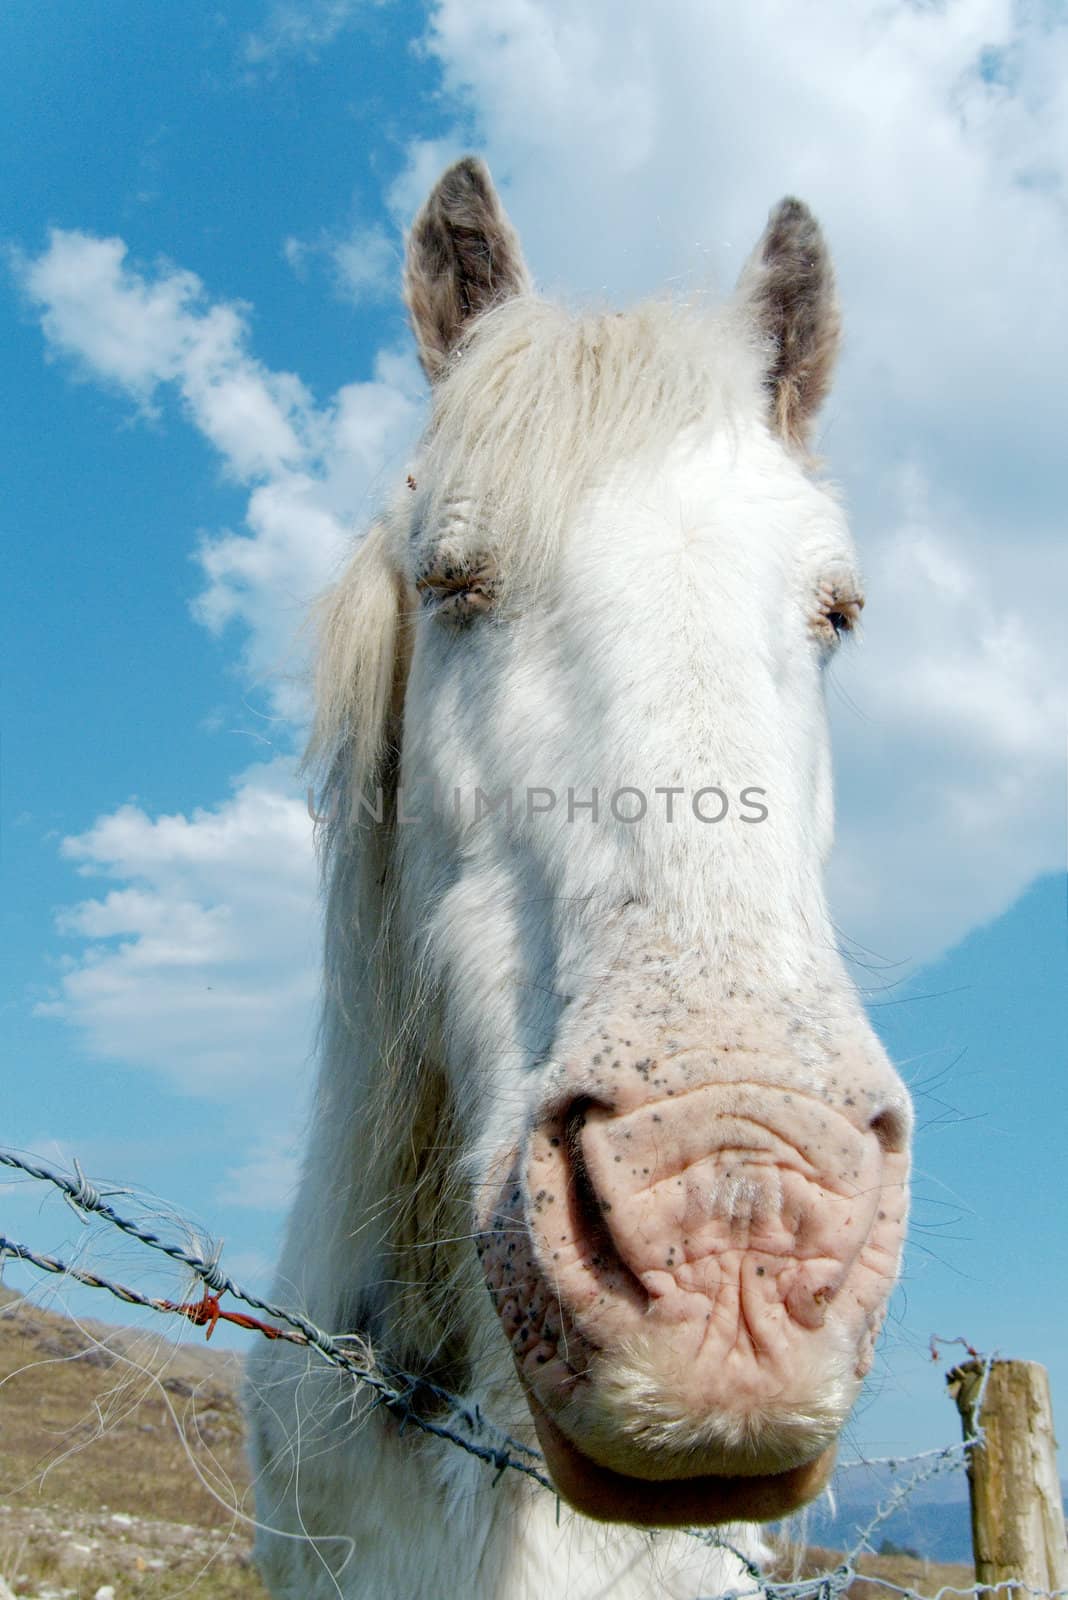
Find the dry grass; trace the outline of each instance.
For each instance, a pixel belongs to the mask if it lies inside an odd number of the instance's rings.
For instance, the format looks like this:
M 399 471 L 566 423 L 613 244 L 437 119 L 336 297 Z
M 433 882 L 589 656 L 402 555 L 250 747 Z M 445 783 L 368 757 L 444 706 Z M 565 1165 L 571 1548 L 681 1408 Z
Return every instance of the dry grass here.
M 859 1558 L 858 1567 L 861 1574 L 848 1591 L 851 1600 L 892 1600 L 892 1592 L 874 1579 L 884 1579 L 917 1595 L 933 1595 L 944 1586 L 966 1589 L 974 1585 L 974 1569 L 970 1564 L 940 1563 L 919 1556 L 895 1555 L 869 1555 Z M 807 1548 L 797 1561 L 783 1562 L 775 1574 L 779 1578 L 815 1576 L 834 1571 L 843 1559 L 841 1553 L 815 1546 Z
M 135 1594 L 152 1600 L 192 1593 L 204 1600 L 262 1600 L 264 1592 L 249 1563 L 250 1532 L 237 1513 L 251 1510 L 237 1389 L 240 1361 L 227 1353 L 173 1345 L 159 1337 L 94 1324 L 84 1327 L 6 1295 L 0 1298 L 0 1572 L 17 1595 L 94 1596 L 99 1586 L 113 1586 L 116 1599 Z
M 80 1325 L 20 1300 L 0 1287 L 0 1576 L 25 1600 L 92 1600 L 100 1588 L 113 1588 L 115 1600 L 171 1600 L 190 1594 L 201 1600 L 265 1600 L 265 1593 L 249 1562 L 250 1531 L 239 1515 L 253 1512 L 237 1391 L 241 1369 L 238 1356 L 195 1345 L 168 1343 L 169 1325 L 157 1337 L 101 1324 Z M 879 1576 L 918 1594 L 932 1594 L 944 1584 L 966 1589 L 973 1581 L 972 1568 L 897 1555 L 865 1557 L 851 1600 L 884 1600 L 889 1591 L 869 1580 Z M 796 1561 L 782 1562 L 776 1577 L 813 1575 L 833 1570 L 842 1558 L 834 1551 L 809 1549 Z

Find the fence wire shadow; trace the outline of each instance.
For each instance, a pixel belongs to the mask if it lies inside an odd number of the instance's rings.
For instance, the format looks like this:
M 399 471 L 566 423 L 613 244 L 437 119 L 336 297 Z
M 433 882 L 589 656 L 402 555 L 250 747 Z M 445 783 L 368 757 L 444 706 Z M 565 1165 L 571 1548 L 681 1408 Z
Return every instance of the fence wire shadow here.
M 221 1265 L 221 1244 L 199 1251 L 119 1212 L 110 1201 L 133 1193 L 129 1189 L 100 1187 L 88 1180 L 75 1160 L 73 1173 L 66 1173 L 35 1157 L 0 1148 L 0 1165 L 56 1188 L 83 1222 L 93 1217 L 185 1269 L 200 1292 L 198 1298 L 155 1298 L 87 1268 L 37 1251 L 0 1233 L 0 1277 L 6 1260 L 20 1261 L 39 1272 L 107 1293 L 124 1304 L 184 1319 L 211 1334 L 220 1321 L 269 1339 L 302 1345 L 373 1393 L 375 1400 L 406 1425 L 450 1443 L 492 1468 L 494 1485 L 506 1471 L 516 1471 L 555 1495 L 540 1453 L 519 1441 L 458 1396 L 419 1378 L 382 1369 L 360 1335 L 329 1333 L 298 1312 L 246 1291 Z M 857 1566 L 864 1556 L 876 1555 L 875 1536 L 924 1484 L 962 1467 L 969 1452 L 984 1443 L 981 1428 L 966 1439 L 912 1456 L 866 1460 L 862 1464 L 904 1474 L 864 1526 L 858 1528 L 850 1549 L 833 1571 L 787 1580 L 770 1579 L 714 1530 L 690 1530 L 693 1538 L 731 1551 L 747 1570 L 757 1593 L 771 1600 L 838 1600 L 858 1580 L 912 1600 L 948 1600 L 949 1596 L 987 1596 L 1003 1590 L 1040 1600 L 1068 1600 L 1068 1590 L 1038 1590 L 1011 1578 L 995 1585 L 941 1586 L 930 1597 Z M 693 1600 L 753 1600 L 753 1587 L 716 1596 L 695 1596 Z M 433 1397 L 442 1409 L 443 1422 L 426 1416 L 415 1402 Z M 974 1415 L 979 1416 L 987 1382 L 995 1356 L 986 1359 Z M 225 1295 L 263 1316 L 222 1307 Z

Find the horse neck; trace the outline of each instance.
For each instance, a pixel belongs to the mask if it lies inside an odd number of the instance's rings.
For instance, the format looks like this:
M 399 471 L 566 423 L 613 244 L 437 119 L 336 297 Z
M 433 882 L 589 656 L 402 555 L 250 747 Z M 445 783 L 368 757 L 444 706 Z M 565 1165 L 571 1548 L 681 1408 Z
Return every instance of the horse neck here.
M 354 853 L 334 859 L 329 889 L 320 1077 L 303 1182 L 292 1218 L 283 1273 L 313 1319 L 332 1332 L 361 1332 L 386 1366 L 457 1391 L 514 1434 L 531 1433 L 529 1414 L 481 1282 L 469 1235 L 469 1210 L 451 1185 L 463 1131 L 425 1019 L 418 1040 L 410 1032 L 411 997 L 397 988 L 398 959 L 381 902 L 382 864 Z M 303 1470 L 307 1489 L 330 1528 L 349 1527 L 359 1557 L 348 1564 L 340 1589 L 346 1600 L 405 1595 L 405 1600 L 435 1600 L 446 1588 L 475 1600 L 544 1600 L 558 1593 L 565 1572 L 569 1600 L 643 1600 L 653 1591 L 673 1600 L 749 1587 L 736 1559 L 682 1536 L 649 1537 L 629 1528 L 605 1529 L 562 1508 L 550 1492 L 511 1471 L 496 1485 L 492 1471 L 451 1443 L 402 1428 L 385 1409 L 370 1411 L 357 1427 L 329 1387 L 323 1398 L 340 1455 L 323 1455 L 322 1472 L 311 1461 Z

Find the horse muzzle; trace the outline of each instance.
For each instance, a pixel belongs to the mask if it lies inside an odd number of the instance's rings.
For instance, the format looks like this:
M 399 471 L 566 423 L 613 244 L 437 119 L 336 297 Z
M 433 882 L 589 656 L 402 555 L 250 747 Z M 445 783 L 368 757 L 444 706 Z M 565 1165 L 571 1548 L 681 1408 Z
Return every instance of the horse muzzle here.
M 563 1494 L 588 1515 L 657 1525 L 780 1517 L 817 1492 L 832 1469 L 835 1441 L 859 1391 L 897 1272 L 907 1207 L 909 1114 L 904 1092 L 884 1057 L 862 1048 L 816 1080 L 783 1055 L 682 1046 L 655 1051 L 632 1030 L 615 1040 L 601 1028 L 594 1044 L 566 1066 L 558 1093 L 514 1158 L 480 1236 L 483 1270 L 520 1374 L 554 1479 Z

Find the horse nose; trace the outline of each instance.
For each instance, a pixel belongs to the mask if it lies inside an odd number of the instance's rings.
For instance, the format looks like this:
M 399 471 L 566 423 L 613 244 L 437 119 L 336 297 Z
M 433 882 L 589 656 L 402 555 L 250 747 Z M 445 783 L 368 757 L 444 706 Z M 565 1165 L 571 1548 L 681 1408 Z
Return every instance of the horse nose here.
M 912 1125 L 911 1111 L 903 1085 L 899 1082 L 899 1091 L 894 1097 L 894 1103 L 884 1105 L 872 1113 L 869 1120 L 869 1129 L 875 1136 L 886 1155 L 902 1155 L 908 1150 L 911 1137 Z

